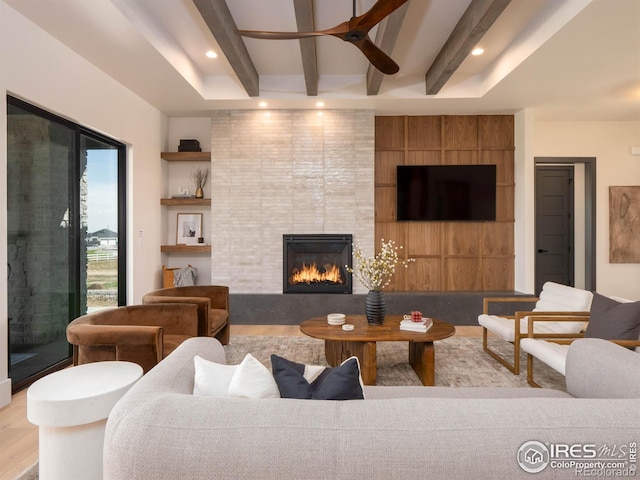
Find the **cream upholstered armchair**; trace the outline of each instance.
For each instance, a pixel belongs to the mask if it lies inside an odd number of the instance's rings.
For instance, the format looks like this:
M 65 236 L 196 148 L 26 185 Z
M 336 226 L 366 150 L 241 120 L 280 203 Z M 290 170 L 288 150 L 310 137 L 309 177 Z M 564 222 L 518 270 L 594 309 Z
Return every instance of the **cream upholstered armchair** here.
M 76 365 L 100 361 L 129 361 L 139 364 L 145 373 L 153 367 L 187 339 L 198 335 L 198 325 L 197 306 L 188 304 L 172 304 L 166 303 L 155 305 L 140 305 L 111 308 L 84 315 L 73 320 L 66 328 L 67 339 L 73 346 L 73 363 Z
M 225 286 L 202 285 L 198 286 L 164 288 L 147 293 L 142 300 L 143 304 L 172 303 L 188 303 L 197 305 L 198 317 L 198 336 L 209 336 L 217 338 L 224 345 L 228 344 L 230 328 L 229 303 L 229 288 Z
M 566 360 L 570 344 L 579 338 L 601 338 L 628 348 L 634 348 L 640 352 L 640 303 L 618 297 L 606 297 L 594 292 L 588 321 L 585 330 L 564 338 L 548 338 L 537 326 L 550 322 L 556 322 L 560 320 L 553 316 L 537 316 L 529 318 L 527 336 L 521 340 L 521 349 L 527 353 L 527 382 L 534 387 L 541 387 L 534 379 L 534 358 L 536 358 L 564 376 Z M 571 321 L 571 318 L 567 318 L 563 321 Z
M 545 282 L 539 297 L 484 297 L 483 312 L 477 319 L 483 330 L 483 350 L 516 375 L 520 373 L 520 347 L 521 339 L 527 335 L 529 326 L 529 319 L 541 316 L 558 320 L 535 324 L 535 332 L 541 334 L 548 338 L 573 338 L 585 328 L 585 323 L 589 316 L 589 311 L 593 294 L 588 291 L 552 282 Z M 531 311 L 517 311 L 512 315 L 494 315 L 490 313 L 491 303 L 519 302 L 536 301 L 535 306 Z M 488 342 L 489 331 L 500 339 L 513 344 L 513 362 L 511 363 L 489 347 Z

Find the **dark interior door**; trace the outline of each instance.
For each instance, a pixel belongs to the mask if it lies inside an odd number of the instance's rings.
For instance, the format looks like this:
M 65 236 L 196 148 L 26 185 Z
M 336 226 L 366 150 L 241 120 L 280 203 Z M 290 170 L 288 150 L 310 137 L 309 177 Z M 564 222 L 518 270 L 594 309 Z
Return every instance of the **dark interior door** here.
M 567 285 L 574 286 L 574 262 L 573 258 L 574 226 L 574 177 L 573 166 L 536 166 L 536 252 L 535 273 L 536 293 L 540 292 L 545 281 L 551 281 Z

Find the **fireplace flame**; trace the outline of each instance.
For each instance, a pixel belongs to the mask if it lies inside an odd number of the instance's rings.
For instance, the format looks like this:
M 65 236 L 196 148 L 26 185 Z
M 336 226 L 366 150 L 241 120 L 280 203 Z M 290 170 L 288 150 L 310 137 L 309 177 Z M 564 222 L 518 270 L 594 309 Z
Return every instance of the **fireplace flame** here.
M 340 269 L 336 264 L 325 264 L 323 268 L 325 271 L 320 271 L 315 262 L 310 265 L 303 264 L 301 269 L 293 268 L 289 283 L 294 284 L 305 283 L 308 285 L 312 283 L 327 282 L 338 284 L 343 284 L 344 282 L 341 276 Z

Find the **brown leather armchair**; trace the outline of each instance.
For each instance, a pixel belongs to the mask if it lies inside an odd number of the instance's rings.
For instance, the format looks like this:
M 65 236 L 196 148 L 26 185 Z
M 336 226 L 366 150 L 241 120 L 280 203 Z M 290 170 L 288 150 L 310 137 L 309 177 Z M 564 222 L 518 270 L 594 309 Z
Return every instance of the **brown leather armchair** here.
M 133 362 L 139 364 L 145 373 L 170 353 L 187 338 L 198 336 L 198 316 L 197 307 L 192 304 L 164 304 L 126 306 L 103 310 L 81 316 L 72 321 L 66 328 L 67 339 L 73 346 L 73 363 L 76 365 L 100 361 L 116 360 Z
M 143 304 L 172 303 L 185 303 L 196 304 L 198 308 L 198 336 L 209 336 L 217 338 L 224 345 L 229 343 L 230 318 L 229 313 L 229 287 L 223 286 L 202 285 L 204 286 L 175 287 L 159 289 L 148 293 L 142 299 Z

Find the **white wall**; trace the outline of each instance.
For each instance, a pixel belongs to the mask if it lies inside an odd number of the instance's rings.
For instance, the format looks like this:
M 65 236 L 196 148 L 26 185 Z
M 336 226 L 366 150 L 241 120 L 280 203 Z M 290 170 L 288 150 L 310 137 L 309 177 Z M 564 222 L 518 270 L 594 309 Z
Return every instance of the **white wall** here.
M 597 233 L 596 246 L 596 290 L 604 295 L 614 295 L 635 300 L 640 299 L 640 264 L 609 264 L 609 186 L 620 186 L 640 185 L 640 157 L 631 155 L 631 146 L 640 145 L 640 122 L 536 122 L 534 129 L 534 155 L 544 157 L 595 157 L 597 177 L 596 192 L 596 229 Z
M 168 119 L 168 126 L 167 143 L 165 146 L 165 151 L 177 152 L 181 139 L 193 139 L 198 140 L 202 151 L 209 151 L 211 147 L 211 119 L 208 115 L 204 117 L 172 117 Z
M 160 218 L 161 166 L 160 153 L 165 143 L 167 120 L 165 116 L 5 4 L 0 2 L 0 158 L 0 198 L 6 199 L 6 94 L 12 95 L 116 139 L 128 145 L 128 239 L 129 259 L 127 285 L 127 303 L 139 303 L 143 294 L 159 285 L 159 275 L 154 276 L 152 272 L 159 272 L 161 266 L 160 243 Z M 6 202 L 0 210 L 0 407 L 10 402 L 10 385 L 7 360 L 8 340 L 6 284 Z M 137 239 L 137 233 L 143 231 L 143 239 Z M 135 243 L 132 232 L 136 232 Z
M 534 123 L 532 109 L 523 109 L 515 115 L 514 134 L 515 145 L 514 162 L 515 193 L 514 200 L 515 228 L 515 290 L 529 294 L 535 294 L 535 279 L 534 275 L 535 261 L 534 253 L 535 245 L 534 176 L 535 170 L 533 148 L 532 149 Z

